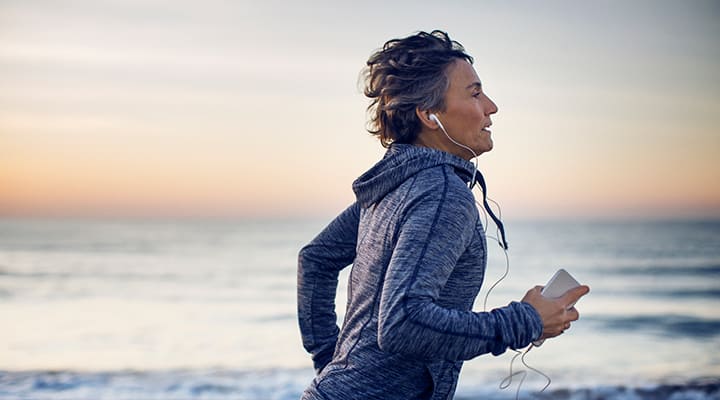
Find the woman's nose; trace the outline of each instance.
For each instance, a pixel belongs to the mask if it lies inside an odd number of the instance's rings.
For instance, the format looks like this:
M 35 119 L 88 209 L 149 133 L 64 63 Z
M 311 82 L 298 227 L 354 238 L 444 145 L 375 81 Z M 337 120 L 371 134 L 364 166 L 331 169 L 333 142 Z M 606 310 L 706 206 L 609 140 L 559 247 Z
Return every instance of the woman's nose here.
M 487 96 L 486 95 L 487 102 L 486 113 L 489 115 L 494 114 L 498 112 L 498 108 L 496 104 Z

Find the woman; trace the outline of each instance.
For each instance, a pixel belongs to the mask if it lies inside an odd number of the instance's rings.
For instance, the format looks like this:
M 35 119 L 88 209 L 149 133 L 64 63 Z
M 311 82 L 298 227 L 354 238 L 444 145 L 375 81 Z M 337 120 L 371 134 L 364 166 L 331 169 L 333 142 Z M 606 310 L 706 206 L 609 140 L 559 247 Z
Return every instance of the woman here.
M 391 40 L 369 58 L 365 72 L 365 93 L 371 100 L 371 130 L 388 149 L 385 157 L 352 184 L 358 200 L 343 212 L 300 252 L 298 271 L 298 311 L 304 347 L 312 355 L 317 376 L 305 392 L 302 399 L 452 399 L 463 361 L 488 353 L 498 355 L 509 349 L 523 348 L 536 340 L 558 336 L 580 317 L 575 309 L 566 307 L 590 290 L 584 286 L 551 301 L 540 296 L 540 286 L 529 290 L 522 300 L 488 312 L 473 312 L 471 308 L 483 282 L 486 260 L 486 240 L 470 185 L 474 184 L 475 167 L 469 160 L 493 148 L 490 116 L 498 111 L 496 106 L 483 92 L 470 56 L 444 32 L 434 31 Z M 335 300 L 339 271 L 352 263 L 347 309 L 342 331 L 336 326 Z

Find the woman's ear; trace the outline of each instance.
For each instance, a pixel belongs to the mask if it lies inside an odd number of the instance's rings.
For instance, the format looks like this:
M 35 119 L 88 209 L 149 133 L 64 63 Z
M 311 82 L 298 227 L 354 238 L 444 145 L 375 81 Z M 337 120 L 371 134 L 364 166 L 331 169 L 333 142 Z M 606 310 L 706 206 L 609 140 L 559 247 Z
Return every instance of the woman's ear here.
M 438 123 L 429 116 L 433 114 L 430 110 L 421 110 L 418 108 L 416 108 L 416 114 L 423 126 L 431 130 L 435 130 L 439 129 Z

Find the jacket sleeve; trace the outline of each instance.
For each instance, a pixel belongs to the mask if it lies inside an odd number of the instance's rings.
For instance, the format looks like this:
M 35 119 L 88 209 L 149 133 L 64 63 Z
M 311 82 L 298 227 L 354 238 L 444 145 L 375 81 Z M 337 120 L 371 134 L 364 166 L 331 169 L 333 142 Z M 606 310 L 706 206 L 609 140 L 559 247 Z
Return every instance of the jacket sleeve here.
M 297 300 L 299 324 L 304 348 L 311 354 L 316 372 L 322 370 L 332 358 L 339 331 L 336 320 L 335 303 L 339 272 L 355 260 L 359 213 L 359 205 L 354 203 L 333 220 L 324 230 L 299 252 L 297 279 Z
M 424 359 L 465 360 L 490 352 L 496 355 L 503 353 L 508 348 L 522 348 L 540 337 L 542 330 L 542 321 L 533 307 L 525 303 L 514 302 L 505 307 L 486 312 L 465 311 L 446 308 L 438 305 L 439 294 L 455 267 L 457 261 L 468 246 L 475 232 L 475 226 L 478 216 L 471 193 L 450 190 L 446 179 L 444 187 L 436 188 L 431 193 L 417 200 L 408 210 L 397 234 L 395 247 L 384 280 L 381 297 L 378 325 L 378 342 L 382 350 Z

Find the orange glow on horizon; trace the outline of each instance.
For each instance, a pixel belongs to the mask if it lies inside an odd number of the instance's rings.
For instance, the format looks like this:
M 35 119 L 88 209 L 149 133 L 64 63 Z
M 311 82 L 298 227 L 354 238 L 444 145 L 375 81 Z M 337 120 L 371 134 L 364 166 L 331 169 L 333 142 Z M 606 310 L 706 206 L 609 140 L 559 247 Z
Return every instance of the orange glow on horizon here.
M 332 216 L 353 201 L 352 181 L 382 157 L 383 148 L 365 131 L 367 102 L 356 80 L 370 53 L 389 39 L 437 26 L 436 13 L 410 6 L 400 18 L 374 15 L 371 7 L 355 7 L 356 19 L 334 18 L 337 9 L 323 8 L 327 20 L 342 21 L 343 30 L 319 21 L 316 12 L 281 15 L 271 24 L 261 19 L 277 13 L 260 3 L 234 16 L 248 5 L 177 3 L 171 13 L 158 12 L 165 6 L 133 2 L 114 5 L 81 1 L 69 9 L 23 2 L 1 5 L 4 17 L 0 37 L 0 216 Z M 496 149 L 478 160 L 494 197 L 509 217 L 560 216 L 720 216 L 720 95 L 716 81 L 720 63 L 716 40 L 717 22 L 703 4 L 664 3 L 648 14 L 640 6 L 614 7 L 599 3 L 547 7 L 499 2 L 435 5 L 454 17 L 444 28 L 469 51 L 487 94 L 500 106 L 492 127 Z M 593 9 L 613 23 L 580 23 Z M 477 13 L 498 17 L 484 19 L 482 31 L 498 33 L 492 40 L 478 32 Z M 372 18 L 378 26 L 369 31 L 363 21 Z M 154 23 L 137 23 L 145 17 Z

